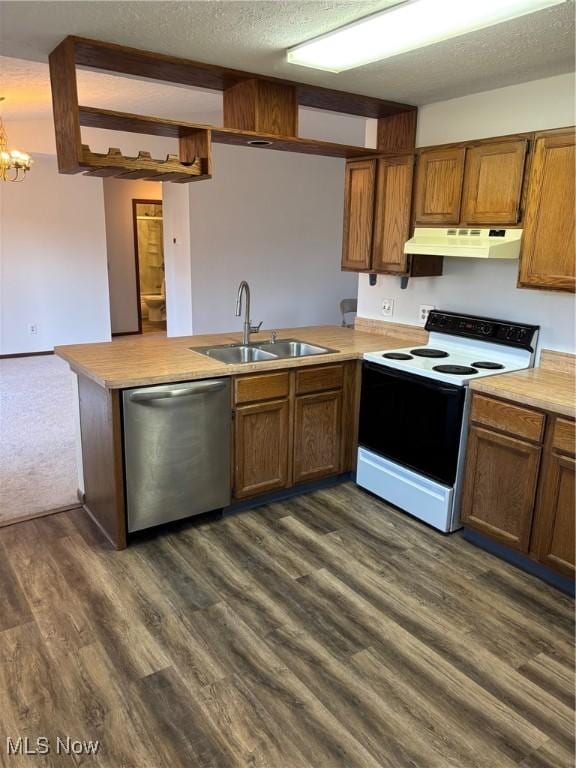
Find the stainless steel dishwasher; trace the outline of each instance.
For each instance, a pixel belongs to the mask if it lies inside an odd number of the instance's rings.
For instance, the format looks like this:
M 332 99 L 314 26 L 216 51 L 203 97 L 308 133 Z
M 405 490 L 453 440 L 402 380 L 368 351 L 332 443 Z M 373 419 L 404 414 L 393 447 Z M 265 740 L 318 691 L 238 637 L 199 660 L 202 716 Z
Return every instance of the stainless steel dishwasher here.
M 124 443 L 128 528 L 131 532 L 220 508 L 230 503 L 231 485 L 231 411 L 230 378 L 223 378 L 177 384 L 143 387 L 123 391 L 123 406 Z

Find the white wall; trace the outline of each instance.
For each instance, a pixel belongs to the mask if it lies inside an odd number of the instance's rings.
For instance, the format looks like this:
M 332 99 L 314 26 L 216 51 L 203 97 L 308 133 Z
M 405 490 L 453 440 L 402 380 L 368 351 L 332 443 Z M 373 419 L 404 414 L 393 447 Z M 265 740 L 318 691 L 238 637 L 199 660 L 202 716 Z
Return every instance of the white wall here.
M 94 178 L 64 176 L 57 173 L 55 157 L 34 154 L 34 167 L 22 184 L 0 184 L 0 299 L 0 355 L 49 350 L 55 345 L 106 340 L 110 338 L 110 332 L 102 181 Z M 37 324 L 37 335 L 29 334 L 29 324 Z
M 189 187 L 185 184 L 163 183 L 163 220 L 166 297 L 167 331 L 168 336 L 192 335 L 193 331 L 192 318 L 192 278 L 191 273 L 190 218 Z
M 252 288 L 252 317 L 254 321 L 263 321 L 265 329 L 339 322 L 339 300 L 356 295 L 356 276 L 340 272 L 344 169 L 344 160 L 295 154 L 277 151 L 214 145 L 214 179 L 190 185 L 193 319 L 194 333 L 241 329 L 241 320 L 234 317 L 236 291 L 240 281 L 245 278 Z
M 149 199 L 162 200 L 162 183 L 150 181 L 121 180 L 106 177 L 103 181 L 108 271 L 111 324 L 112 333 L 116 334 L 121 333 L 138 332 L 138 284 L 136 270 L 133 219 L 133 199 Z
M 516 289 L 518 262 L 501 261 L 478 262 L 472 259 L 444 258 L 444 276 L 435 278 L 412 278 L 406 290 L 401 290 L 399 278 L 379 275 L 376 287 L 369 286 L 367 275 L 360 275 L 358 289 L 359 315 L 381 319 L 381 305 L 384 298 L 395 299 L 393 322 L 417 324 L 419 304 L 430 304 L 442 309 L 541 324 L 540 346 L 567 351 L 576 351 L 574 312 L 574 299 L 573 295 L 541 290 Z M 574 125 L 574 75 L 562 75 L 425 106 L 420 109 L 417 142 L 421 146 Z

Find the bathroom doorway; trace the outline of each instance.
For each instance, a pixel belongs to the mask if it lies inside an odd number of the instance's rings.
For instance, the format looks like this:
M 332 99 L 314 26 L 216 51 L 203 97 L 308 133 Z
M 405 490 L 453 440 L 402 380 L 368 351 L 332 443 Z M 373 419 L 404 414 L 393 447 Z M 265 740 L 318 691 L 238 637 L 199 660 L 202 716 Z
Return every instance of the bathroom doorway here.
M 167 328 L 166 313 L 165 270 L 163 247 L 163 219 L 162 200 L 132 199 L 133 215 L 134 240 L 138 294 L 139 328 L 141 333 L 165 333 Z

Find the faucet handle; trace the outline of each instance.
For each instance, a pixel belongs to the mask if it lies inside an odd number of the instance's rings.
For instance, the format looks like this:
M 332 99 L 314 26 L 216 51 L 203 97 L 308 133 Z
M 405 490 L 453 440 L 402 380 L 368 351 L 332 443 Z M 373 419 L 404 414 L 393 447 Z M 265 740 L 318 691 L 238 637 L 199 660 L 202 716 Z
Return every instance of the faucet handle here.
M 276 343 L 277 339 L 277 336 L 278 332 L 276 331 L 272 331 L 271 334 L 270 343 Z

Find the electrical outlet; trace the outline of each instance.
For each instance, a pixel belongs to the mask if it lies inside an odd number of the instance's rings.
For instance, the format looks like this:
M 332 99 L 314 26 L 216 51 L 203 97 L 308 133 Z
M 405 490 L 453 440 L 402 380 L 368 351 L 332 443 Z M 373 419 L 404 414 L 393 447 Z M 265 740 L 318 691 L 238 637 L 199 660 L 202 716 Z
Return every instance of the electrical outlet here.
M 383 299 L 382 301 L 381 312 L 383 316 L 387 316 L 389 317 L 393 315 L 394 309 L 394 299 Z
M 30 335 L 37 335 L 38 333 L 38 327 L 36 323 L 33 323 L 29 324 L 28 329 Z
M 435 305 L 419 305 L 419 313 L 418 317 L 420 324 L 425 325 L 429 315 L 430 311 L 435 309 Z

